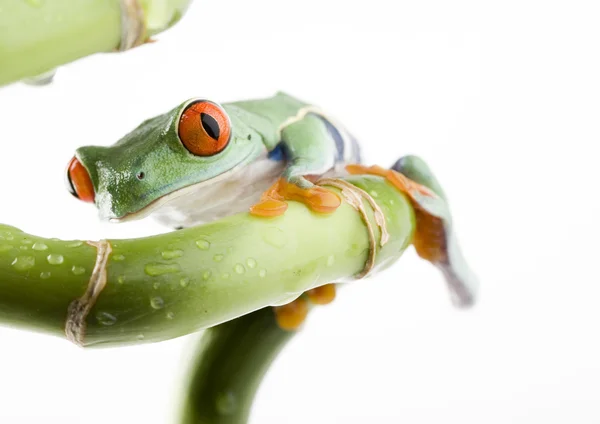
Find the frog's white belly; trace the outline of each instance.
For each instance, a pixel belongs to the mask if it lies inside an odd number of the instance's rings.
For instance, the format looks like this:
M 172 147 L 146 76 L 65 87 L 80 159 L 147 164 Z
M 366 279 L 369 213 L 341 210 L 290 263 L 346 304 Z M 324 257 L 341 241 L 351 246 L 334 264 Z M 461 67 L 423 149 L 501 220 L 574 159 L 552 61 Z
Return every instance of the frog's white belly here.
M 254 204 L 258 202 L 262 193 L 268 189 L 282 175 L 286 161 L 269 159 L 265 154 L 250 164 L 235 171 L 226 178 L 218 180 L 211 184 L 200 184 L 185 195 L 174 198 L 154 212 L 153 216 L 161 223 L 173 228 L 188 227 L 204 223 L 247 210 Z

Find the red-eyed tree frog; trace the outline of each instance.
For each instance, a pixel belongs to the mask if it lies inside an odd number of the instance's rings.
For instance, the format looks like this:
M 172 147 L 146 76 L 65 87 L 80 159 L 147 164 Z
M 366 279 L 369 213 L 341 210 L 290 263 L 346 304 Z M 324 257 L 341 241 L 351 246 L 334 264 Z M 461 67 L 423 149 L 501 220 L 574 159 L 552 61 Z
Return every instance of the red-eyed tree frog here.
M 79 148 L 67 167 L 66 178 L 69 191 L 78 199 L 96 204 L 102 219 L 119 222 L 140 218 L 152 214 L 162 222 L 175 228 L 183 228 L 243 211 L 266 218 L 284 214 L 287 207 L 286 200 L 298 200 L 317 213 L 333 213 L 341 203 L 339 195 L 313 183 L 320 177 L 355 173 L 380 175 L 410 197 L 415 209 L 417 227 L 413 242 L 418 254 L 441 269 L 458 305 L 472 304 L 475 281 L 464 261 L 454 237 L 449 211 L 441 188 L 425 163 L 417 157 L 407 156 L 397 161 L 391 169 L 358 165 L 361 161 L 359 145 L 344 127 L 317 108 L 282 92 L 270 98 L 221 104 L 203 99 L 191 99 L 162 115 L 149 119 L 110 147 L 87 146 Z M 300 324 L 306 308 L 300 308 L 296 302 L 280 309 L 280 326 L 294 328 Z M 314 304 L 324 304 L 332 300 L 335 294 L 333 285 L 316 288 L 307 294 Z

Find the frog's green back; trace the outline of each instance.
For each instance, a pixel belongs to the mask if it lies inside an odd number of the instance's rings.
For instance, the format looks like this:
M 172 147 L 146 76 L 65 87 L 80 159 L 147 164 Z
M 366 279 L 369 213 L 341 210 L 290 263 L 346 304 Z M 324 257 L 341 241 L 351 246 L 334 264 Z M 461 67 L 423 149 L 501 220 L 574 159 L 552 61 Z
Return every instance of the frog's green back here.
M 263 138 L 263 142 L 269 151 L 273 149 L 280 141 L 278 131 L 279 127 L 288 119 L 297 115 L 300 110 L 308 105 L 308 104 L 283 92 L 278 92 L 273 96 L 267 98 L 239 101 L 223 104 L 223 106 L 231 117 L 236 117 L 252 127 L 260 133 Z
M 227 104 L 232 105 L 261 116 L 270 120 L 272 124 L 278 126 L 291 117 L 295 116 L 299 110 L 309 105 L 283 92 L 279 92 L 273 96 L 268 98 L 240 101 Z

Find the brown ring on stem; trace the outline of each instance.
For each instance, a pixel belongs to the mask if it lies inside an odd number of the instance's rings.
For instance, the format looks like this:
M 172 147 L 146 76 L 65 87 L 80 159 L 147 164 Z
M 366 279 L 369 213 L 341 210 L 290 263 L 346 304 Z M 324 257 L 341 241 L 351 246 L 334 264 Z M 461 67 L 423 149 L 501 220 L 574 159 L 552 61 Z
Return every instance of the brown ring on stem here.
M 145 43 L 145 38 L 146 28 L 143 8 L 138 0 L 120 0 L 121 14 L 121 40 L 117 50 L 121 52 L 136 47 Z
M 68 340 L 83 348 L 86 328 L 86 323 L 87 317 L 105 286 L 107 281 L 106 265 L 110 254 L 112 250 L 110 243 L 106 240 L 102 240 L 98 242 L 89 241 L 86 243 L 97 248 L 97 253 L 96 262 L 93 270 L 85 293 L 78 299 L 72 301 L 68 308 L 67 319 L 65 325 L 65 333 Z
M 373 268 L 375 263 L 377 243 L 373 228 L 365 209 L 361 198 L 365 198 L 373 210 L 375 220 L 380 230 L 381 235 L 380 240 L 380 246 L 383 247 L 389 239 L 385 218 L 381 209 L 369 194 L 365 191 L 343 180 L 335 178 L 328 178 L 317 181 L 317 185 L 327 185 L 338 188 L 348 204 L 358 211 L 367 228 L 369 240 L 369 255 L 362 271 L 354 277 L 358 279 L 366 277 Z

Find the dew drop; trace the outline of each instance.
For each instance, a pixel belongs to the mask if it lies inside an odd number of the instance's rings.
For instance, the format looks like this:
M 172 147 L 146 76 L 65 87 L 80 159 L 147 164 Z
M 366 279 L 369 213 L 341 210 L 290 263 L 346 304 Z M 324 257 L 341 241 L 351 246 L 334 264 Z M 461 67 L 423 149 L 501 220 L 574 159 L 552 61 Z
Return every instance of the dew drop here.
M 209 280 L 210 276 L 211 278 L 212 272 L 208 270 L 203 273 L 203 280 L 205 281 Z
M 125 277 L 124 275 L 120 275 L 119 277 L 118 275 L 117 281 L 119 284 L 123 284 L 125 281 Z
M 327 266 L 331 266 L 335 263 L 335 259 L 334 255 L 330 255 L 329 257 L 328 255 L 327 262 Z
M 190 279 L 186 277 L 182 278 L 181 278 L 179 282 L 182 288 L 183 287 L 187 287 L 189 285 L 190 281 Z
M 241 274 L 245 273 L 245 269 L 243 265 L 238 263 L 238 264 L 235 265 L 234 269 L 237 274 Z
M 277 248 L 281 248 L 285 246 L 286 242 L 287 242 L 285 233 L 280 229 L 276 227 L 269 227 L 262 233 L 262 237 L 265 242 L 270 245 Z
M 215 262 L 219 262 L 223 260 L 224 259 L 224 255 L 222 254 L 217 254 L 215 255 L 214 255 L 213 259 Z
M 96 314 L 96 318 L 99 323 L 106 326 L 110 326 L 116 323 L 117 319 L 115 316 L 109 313 L 105 312 L 99 312 Z
M 175 317 L 175 313 L 173 312 L 168 312 L 166 315 L 167 318 L 169 319 L 173 319 Z
M 81 275 L 85 273 L 85 268 L 80 266 L 73 266 L 71 270 L 74 275 Z
M 195 242 L 198 248 L 202 250 L 208 250 L 210 247 L 210 242 L 206 240 L 202 239 L 200 239 Z
M 153 297 L 150 302 L 153 309 L 160 309 L 164 307 L 164 300 L 160 297 Z
M 125 258 L 125 256 L 121 254 L 117 254 L 119 255 L 115 255 L 111 258 L 115 261 L 123 261 Z
M 261 269 L 259 272 L 259 276 L 262 278 L 264 278 L 267 274 L 267 273 L 266 269 Z
M 75 241 L 67 244 L 66 247 L 71 248 L 75 248 L 83 245 L 83 242 L 81 241 Z
M 155 289 L 158 289 L 160 287 L 160 283 L 159 282 L 155 282 L 153 285 L 154 290 Z
M 46 272 L 41 272 L 40 274 L 40 278 L 43 279 L 49 279 L 51 276 L 51 272 L 45 271 Z
M 38 251 L 43 251 L 48 249 L 48 246 L 42 242 L 37 242 L 33 244 L 32 249 Z
M 248 267 L 252 269 L 256 267 L 257 265 L 257 261 L 253 258 L 248 258 L 246 262 Z
M 165 274 L 180 272 L 180 266 L 177 264 L 168 264 L 152 263 L 145 266 L 145 271 L 147 275 L 153 276 L 157 276 Z
M 226 279 L 228 279 L 230 276 L 230 274 L 226 272 L 222 274 L 221 277 L 221 278 Z
M 32 256 L 20 256 L 15 258 L 11 264 L 16 270 L 20 271 L 24 271 L 32 268 L 35 264 L 35 258 Z
M 174 259 L 183 256 L 183 250 L 170 250 L 166 251 L 161 252 L 161 256 L 165 259 Z
M 24 238 L 22 241 L 22 243 L 28 245 L 28 244 L 32 244 L 33 242 L 33 241 L 27 238 Z
M 377 198 L 378 196 L 378 192 L 374 190 L 373 190 L 369 192 L 372 197 Z
M 5 240 L 10 241 L 14 240 L 14 236 L 10 233 L 8 232 L 4 234 L 4 238 Z
M 64 257 L 60 254 L 51 254 L 47 256 L 47 260 L 49 264 L 54 265 L 59 265 L 63 263 L 64 261 Z
M 142 340 L 146 337 L 142 334 L 140 334 L 136 336 L 137 340 Z
M 21 245 L 20 248 L 20 250 L 28 250 L 28 246 L 24 245 Z

